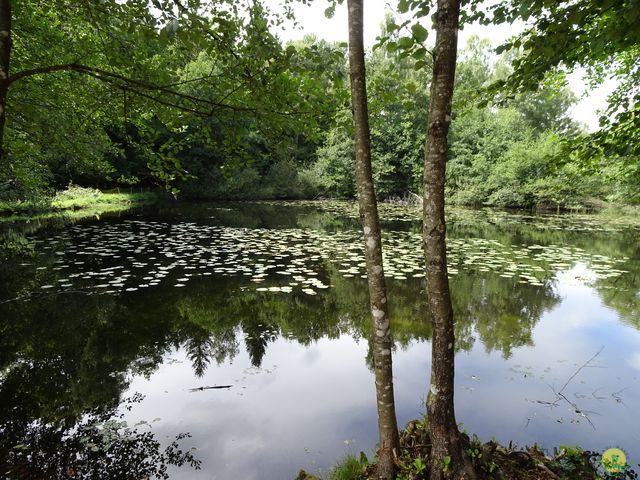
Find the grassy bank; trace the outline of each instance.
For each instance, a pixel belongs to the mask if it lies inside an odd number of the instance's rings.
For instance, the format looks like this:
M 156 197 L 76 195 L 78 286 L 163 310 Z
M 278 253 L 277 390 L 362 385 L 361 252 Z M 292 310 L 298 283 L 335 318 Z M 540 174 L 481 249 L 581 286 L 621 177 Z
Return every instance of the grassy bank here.
M 521 449 L 511 446 L 502 446 L 493 440 L 483 444 L 475 435 L 471 438 L 463 434 L 465 449 L 474 466 L 479 479 L 558 480 L 618 480 L 638 478 L 628 465 L 619 465 L 612 463 L 607 454 L 585 451 L 579 447 L 569 446 L 561 446 L 550 455 L 536 445 Z M 427 480 L 429 476 L 430 454 L 430 442 L 427 423 L 425 419 L 418 421 L 410 421 L 400 435 L 400 451 L 396 462 L 398 467 L 397 480 Z M 330 471 L 325 480 L 373 480 L 378 478 L 375 474 L 375 458 L 370 461 L 362 451 L 358 457 L 349 454 Z M 301 470 L 295 480 L 321 480 Z M 449 465 L 443 465 L 442 469 L 448 469 Z
M 135 192 L 122 193 L 114 192 L 106 193 L 96 189 L 75 186 L 71 186 L 65 190 L 58 192 L 54 197 L 26 200 L 0 201 L 0 221 L 12 221 L 33 218 L 42 218 L 61 215 L 76 218 L 99 215 L 104 213 L 125 210 L 134 206 L 153 204 L 159 199 L 158 195 L 154 192 Z

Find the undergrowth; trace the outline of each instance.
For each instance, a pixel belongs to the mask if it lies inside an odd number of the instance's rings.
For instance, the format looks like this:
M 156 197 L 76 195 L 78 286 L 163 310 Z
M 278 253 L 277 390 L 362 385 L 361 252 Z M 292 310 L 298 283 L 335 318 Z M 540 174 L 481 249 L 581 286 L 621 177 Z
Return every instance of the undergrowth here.
M 520 449 L 511 445 L 507 446 L 500 445 L 494 440 L 484 443 L 475 436 L 470 437 L 463 432 L 462 438 L 466 454 L 471 461 L 479 478 L 489 480 L 633 480 L 639 477 L 629 464 L 613 469 L 602 457 L 602 453 L 588 451 L 576 446 L 561 445 L 551 456 L 537 445 Z M 400 451 L 396 458 L 397 480 L 425 480 L 429 479 L 430 455 L 430 441 L 426 419 L 410 421 L 400 435 Z M 372 480 L 377 478 L 375 468 L 375 458 L 371 462 L 362 451 L 359 458 L 353 455 L 348 455 L 331 470 L 326 480 Z M 297 478 L 305 480 L 318 480 L 302 470 Z

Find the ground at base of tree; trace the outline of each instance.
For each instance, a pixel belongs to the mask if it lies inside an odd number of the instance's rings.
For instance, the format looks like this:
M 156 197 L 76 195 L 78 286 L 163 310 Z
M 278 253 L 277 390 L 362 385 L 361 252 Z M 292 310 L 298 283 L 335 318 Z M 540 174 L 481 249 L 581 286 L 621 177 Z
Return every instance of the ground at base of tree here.
M 637 478 L 631 469 L 625 468 L 621 473 L 614 475 L 606 474 L 601 462 L 601 454 L 587 451 L 577 447 L 561 446 L 554 455 L 549 455 L 536 445 L 521 449 L 512 445 L 504 446 L 494 441 L 483 443 L 475 437 L 471 438 L 463 434 L 464 449 L 474 466 L 479 478 L 490 480 L 620 480 Z M 430 440 L 426 421 L 410 421 L 400 435 L 401 450 L 396 463 L 398 467 L 397 480 L 427 480 L 429 476 L 430 452 Z M 327 475 L 327 480 L 377 480 L 374 461 L 370 461 L 362 451 L 359 459 L 350 454 Z M 301 470 L 294 480 L 320 480 L 320 478 Z M 453 466 L 443 464 L 443 470 Z

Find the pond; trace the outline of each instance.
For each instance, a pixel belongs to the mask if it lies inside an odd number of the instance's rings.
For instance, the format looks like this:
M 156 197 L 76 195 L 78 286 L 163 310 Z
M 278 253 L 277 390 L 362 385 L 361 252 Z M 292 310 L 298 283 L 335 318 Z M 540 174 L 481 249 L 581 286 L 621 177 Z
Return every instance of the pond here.
M 201 469 L 170 467 L 171 479 L 292 479 L 300 468 L 323 475 L 346 453 L 373 452 L 377 441 L 375 399 L 364 261 L 356 206 L 345 202 L 259 202 L 235 204 L 184 204 L 155 207 L 108 218 L 40 228 L 22 226 L 34 248 L 34 257 L 3 262 L 0 278 L 0 456 L 33 441 L 63 441 L 62 437 L 28 434 L 33 425 L 61 425 L 76 430 L 90 414 L 112 408 L 119 411 L 129 426 L 151 434 L 164 445 L 183 432 L 191 434 L 179 443 L 201 461 Z M 537 443 L 549 449 L 565 443 L 599 451 L 611 446 L 621 446 L 636 464 L 640 459 L 640 429 L 636 418 L 640 402 L 640 224 L 585 215 L 535 216 L 484 210 L 451 210 L 448 215 L 449 268 L 457 332 L 456 397 L 457 418 L 468 433 L 522 445 Z M 430 322 L 426 309 L 418 211 L 409 207 L 382 206 L 385 258 L 395 348 L 393 354 L 397 412 L 400 425 L 423 415 L 430 370 Z

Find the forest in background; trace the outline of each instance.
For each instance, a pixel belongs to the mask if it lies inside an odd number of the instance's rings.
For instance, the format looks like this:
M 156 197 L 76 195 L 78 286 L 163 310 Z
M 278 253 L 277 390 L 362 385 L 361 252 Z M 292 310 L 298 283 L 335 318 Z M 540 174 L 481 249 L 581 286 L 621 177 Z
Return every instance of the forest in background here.
M 147 8 L 147 2 L 105 3 L 103 8 L 83 2 L 68 3 L 63 14 L 58 1 L 28 2 L 13 12 L 11 70 L 15 77 L 7 96 L 3 167 L 0 172 L 0 202 L 44 200 L 71 184 L 103 189 L 139 187 L 166 189 L 181 198 L 226 200 L 239 199 L 355 198 L 353 131 L 348 88 L 346 46 L 311 37 L 283 44 L 274 32 L 291 18 L 271 13 L 257 2 L 245 13 L 231 2 L 223 2 L 210 20 L 185 14 L 181 24 Z M 447 173 L 448 202 L 459 205 L 540 208 L 597 208 L 605 202 L 634 203 L 639 202 L 640 163 L 613 150 L 604 149 L 588 161 L 573 152 L 586 127 L 571 119 L 569 112 L 576 100 L 559 69 L 547 75 L 538 90 L 515 94 L 490 92 L 510 75 L 521 51 L 517 48 L 496 54 L 489 41 L 473 36 L 462 50 L 458 65 Z M 367 63 L 374 173 L 377 195 L 383 200 L 407 199 L 411 193 L 420 194 L 431 68 L 423 52 L 402 48 L 403 38 L 390 15 L 379 33 L 385 44 L 368 52 Z M 421 29 L 412 33 L 424 42 Z M 589 72 L 593 80 L 603 72 Z

